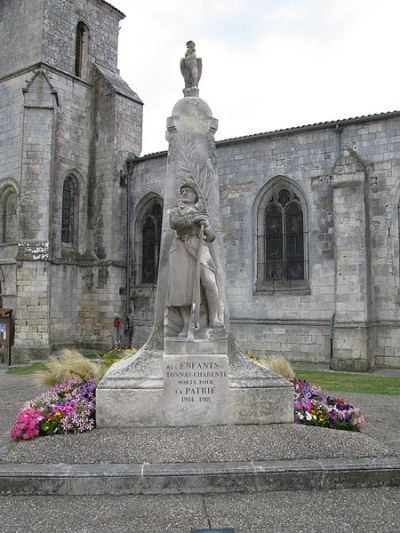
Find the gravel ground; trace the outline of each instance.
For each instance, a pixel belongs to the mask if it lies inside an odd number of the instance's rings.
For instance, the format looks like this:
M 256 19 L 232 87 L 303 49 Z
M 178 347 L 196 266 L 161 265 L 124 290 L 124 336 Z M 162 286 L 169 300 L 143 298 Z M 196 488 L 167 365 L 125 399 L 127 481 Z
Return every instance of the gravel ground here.
M 156 463 L 212 461 L 244 461 L 278 459 L 342 457 L 349 458 L 390 455 L 400 452 L 400 419 L 399 415 L 400 397 L 357 394 L 342 394 L 349 402 L 360 407 L 369 421 L 362 434 L 289 424 L 281 425 L 192 428 L 167 428 L 101 429 L 79 435 L 69 434 L 19 443 L 13 450 L 8 435 L 17 411 L 25 400 L 33 398 L 42 391 L 32 381 L 32 376 L 7 375 L 3 366 L 0 370 L 0 458 L 1 462 L 38 463 Z

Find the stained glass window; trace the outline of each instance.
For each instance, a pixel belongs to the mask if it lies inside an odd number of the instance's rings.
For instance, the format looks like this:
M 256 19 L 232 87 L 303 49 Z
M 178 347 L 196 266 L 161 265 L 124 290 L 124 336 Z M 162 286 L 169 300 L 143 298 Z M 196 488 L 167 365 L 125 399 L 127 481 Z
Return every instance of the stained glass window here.
M 143 217 L 143 222 L 141 231 L 142 249 L 141 282 L 144 283 L 157 283 L 158 266 L 161 236 L 162 216 L 162 209 L 160 203 L 153 203 L 146 212 Z
M 304 240 L 303 213 L 300 201 L 297 195 L 287 188 L 281 188 L 273 194 L 265 210 L 264 243 L 262 247 L 264 254 L 263 268 L 265 281 L 295 280 L 303 280 L 305 276 L 304 255 Z

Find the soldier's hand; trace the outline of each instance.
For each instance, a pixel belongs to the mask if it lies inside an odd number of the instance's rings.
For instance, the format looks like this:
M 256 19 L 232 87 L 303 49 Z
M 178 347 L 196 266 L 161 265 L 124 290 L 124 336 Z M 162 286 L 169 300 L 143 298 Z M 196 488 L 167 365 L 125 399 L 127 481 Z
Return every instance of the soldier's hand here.
M 208 216 L 204 214 L 200 214 L 202 215 L 196 215 L 195 219 L 195 223 L 201 225 L 201 224 L 206 225 L 208 225 Z

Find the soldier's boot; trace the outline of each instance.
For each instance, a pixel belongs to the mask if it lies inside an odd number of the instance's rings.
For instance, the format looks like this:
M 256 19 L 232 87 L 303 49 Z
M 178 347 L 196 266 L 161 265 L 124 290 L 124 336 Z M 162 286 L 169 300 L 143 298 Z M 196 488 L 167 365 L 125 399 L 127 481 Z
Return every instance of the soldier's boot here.
M 185 338 L 187 337 L 190 325 L 190 307 L 184 306 L 180 308 L 180 309 L 183 321 L 183 327 L 179 333 L 178 336 L 180 338 Z
M 208 310 L 209 318 L 209 328 L 215 328 L 223 325 L 223 322 L 220 320 L 218 315 L 219 307 L 218 293 L 215 291 L 206 291 L 207 297 Z

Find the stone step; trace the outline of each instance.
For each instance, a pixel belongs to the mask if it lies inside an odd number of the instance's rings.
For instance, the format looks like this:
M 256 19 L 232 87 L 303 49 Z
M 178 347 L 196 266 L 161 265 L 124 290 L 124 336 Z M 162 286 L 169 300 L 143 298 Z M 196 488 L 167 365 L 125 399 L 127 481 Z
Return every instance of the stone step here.
M 372 457 L 352 459 L 316 459 L 213 463 L 115 464 L 21 464 L 14 463 L 0 464 L 0 495 L 125 495 L 146 494 L 150 495 L 173 494 L 203 494 L 241 492 L 265 492 L 367 488 L 389 486 L 400 486 L 400 456 Z

